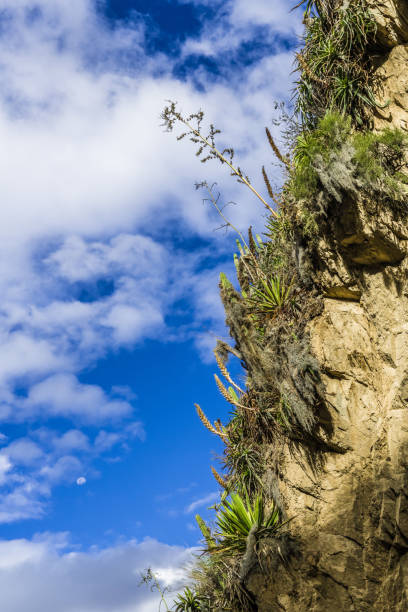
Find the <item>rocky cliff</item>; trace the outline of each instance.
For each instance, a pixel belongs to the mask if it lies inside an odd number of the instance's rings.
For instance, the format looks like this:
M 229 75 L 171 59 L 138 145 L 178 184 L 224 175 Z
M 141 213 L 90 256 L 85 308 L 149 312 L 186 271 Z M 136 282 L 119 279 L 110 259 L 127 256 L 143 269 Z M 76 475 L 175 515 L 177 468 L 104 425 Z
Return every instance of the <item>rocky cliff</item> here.
M 205 549 L 194 570 L 194 591 L 185 591 L 191 609 L 209 612 L 258 612 L 408 611 L 408 6 L 407 0 L 302 0 L 305 28 L 304 46 L 296 56 L 299 74 L 294 116 L 283 113 L 285 151 L 281 151 L 266 128 L 267 139 L 287 178 L 279 192 L 273 192 L 265 166 L 262 171 L 269 202 L 262 197 L 239 167 L 233 165 L 233 149 L 217 150 L 215 136 L 220 132 L 211 125 L 207 136 L 202 135 L 203 112 L 183 117 L 173 101 L 163 112 L 164 123 L 170 131 L 179 123 L 198 148 L 197 155 L 226 164 L 238 181 L 255 194 L 268 211 L 264 238 L 248 233 L 248 240 L 223 217 L 226 224 L 239 233 L 238 250 L 234 257 L 238 284 L 221 275 L 220 290 L 233 345 L 219 341 L 214 352 L 223 381 L 216 375 L 217 387 L 232 407 L 229 423 L 210 422 L 199 405 L 195 405 L 203 425 L 225 443 L 220 473 L 211 467 L 222 492 L 213 523 L 207 524 L 197 515 Z M 231 355 L 240 360 L 246 379 L 238 385 L 229 374 L 226 363 Z M 207 182 L 203 184 L 217 209 L 217 203 Z
M 343 191 L 341 202 L 332 202 L 319 226 L 319 234 L 309 271 L 322 299 L 321 311 L 306 324 L 312 356 L 320 366 L 322 395 L 320 422 L 324 424 L 324 435 L 334 450 L 326 449 L 311 453 L 310 446 L 295 443 L 281 445 L 276 473 L 281 504 L 290 520 L 290 531 L 297 544 L 297 552 L 288 564 L 277 564 L 268 572 L 255 567 L 246 578 L 246 587 L 254 595 L 259 611 L 284 610 L 288 612 L 373 611 L 408 611 L 408 219 L 406 206 L 386 206 L 375 198 Z M 377 23 L 376 44 L 373 54 L 378 99 L 383 103 L 374 109 L 373 128 L 378 131 L 390 126 L 408 131 L 408 2 L 404 0 L 373 1 L 370 7 Z M 297 249 L 297 266 L 305 265 Z

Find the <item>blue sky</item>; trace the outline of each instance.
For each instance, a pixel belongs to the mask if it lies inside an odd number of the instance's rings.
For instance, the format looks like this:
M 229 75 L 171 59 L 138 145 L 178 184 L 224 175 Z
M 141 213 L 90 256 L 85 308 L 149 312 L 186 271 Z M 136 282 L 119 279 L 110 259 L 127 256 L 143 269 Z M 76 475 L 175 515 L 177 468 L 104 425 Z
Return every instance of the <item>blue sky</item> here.
M 200 165 L 189 142 L 179 143 L 160 126 L 160 113 L 167 99 L 176 99 L 187 114 L 203 107 L 209 120 L 222 129 L 221 146 L 233 144 L 241 165 L 262 190 L 260 168 L 265 163 L 278 183 L 279 176 L 265 142 L 264 129 L 274 118 L 274 101 L 291 99 L 293 52 L 301 34 L 301 14 L 290 13 L 286 0 L 190 0 L 76 0 L 0 0 L 0 163 L 2 168 L 0 186 L 0 292 L 0 608 L 9 612 L 147 612 L 158 609 L 155 595 L 137 587 L 139 571 L 151 565 L 169 586 L 176 588 L 200 538 L 193 518 L 197 510 L 205 516 L 220 491 L 209 469 L 223 449 L 197 419 L 193 404 L 198 401 L 210 418 L 228 419 L 228 408 L 214 385 L 212 350 L 216 337 L 228 338 L 216 284 L 221 270 L 233 277 L 234 236 L 220 229 L 218 216 L 194 189 L 196 180 L 216 181 L 223 201 L 238 203 L 227 208 L 231 220 L 244 231 L 250 225 L 261 231 L 264 214 L 256 200 L 215 164 Z M 230 368 L 241 377 L 238 363 Z

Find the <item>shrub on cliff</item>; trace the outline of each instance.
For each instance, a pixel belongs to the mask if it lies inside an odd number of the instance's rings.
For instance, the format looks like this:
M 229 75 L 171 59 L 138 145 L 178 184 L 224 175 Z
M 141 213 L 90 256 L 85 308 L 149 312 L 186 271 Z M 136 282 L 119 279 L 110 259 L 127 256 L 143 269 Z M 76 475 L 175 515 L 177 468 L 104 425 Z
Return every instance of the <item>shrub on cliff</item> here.
M 309 208 L 313 208 L 313 202 L 319 191 L 324 191 L 327 195 L 340 203 L 345 194 L 357 196 L 362 190 L 369 196 L 376 196 L 388 201 L 398 199 L 407 194 L 404 185 L 407 179 L 401 171 L 405 162 L 404 158 L 408 148 L 408 135 L 398 128 L 386 129 L 378 133 L 367 130 L 353 131 L 351 118 L 338 113 L 328 112 L 318 122 L 315 129 L 303 132 L 297 139 L 293 159 L 293 167 L 286 188 L 287 193 L 296 200 L 309 200 Z

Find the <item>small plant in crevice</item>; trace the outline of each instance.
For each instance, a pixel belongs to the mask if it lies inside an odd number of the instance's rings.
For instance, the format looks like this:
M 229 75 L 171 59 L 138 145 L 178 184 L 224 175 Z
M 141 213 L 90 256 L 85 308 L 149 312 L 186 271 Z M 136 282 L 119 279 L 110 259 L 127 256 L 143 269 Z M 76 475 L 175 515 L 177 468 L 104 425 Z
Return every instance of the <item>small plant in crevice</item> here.
M 293 281 L 287 282 L 278 276 L 274 276 L 267 279 L 268 280 L 261 279 L 259 285 L 254 287 L 251 295 L 246 298 L 253 310 L 257 313 L 272 315 L 282 310 L 291 303 L 291 293 L 293 285 Z
M 230 500 L 226 499 L 222 502 L 215 519 L 215 528 L 212 534 L 215 542 L 214 547 L 210 549 L 211 554 L 217 555 L 228 556 L 245 553 L 248 545 L 248 537 L 254 537 L 254 542 L 265 537 L 270 537 L 278 532 L 281 527 L 280 515 L 279 511 L 273 504 L 269 511 L 265 511 L 265 505 L 262 496 L 258 494 L 252 504 L 247 494 L 243 497 L 236 493 L 231 495 Z
M 231 436 L 229 444 L 225 447 L 224 456 L 222 460 L 223 468 L 227 474 L 225 481 L 225 489 L 228 491 L 235 490 L 241 493 L 248 491 L 252 494 L 263 489 L 262 477 L 264 470 L 264 464 L 261 446 L 245 436 L 239 425 L 232 419 L 229 424 L 229 428 L 231 432 Z

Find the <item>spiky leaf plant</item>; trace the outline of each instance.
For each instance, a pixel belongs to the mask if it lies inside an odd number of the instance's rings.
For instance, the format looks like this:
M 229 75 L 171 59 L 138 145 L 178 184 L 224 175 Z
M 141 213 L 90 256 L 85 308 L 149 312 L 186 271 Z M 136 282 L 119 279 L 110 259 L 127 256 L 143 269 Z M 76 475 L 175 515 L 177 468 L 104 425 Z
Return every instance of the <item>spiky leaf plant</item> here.
M 354 0 L 350 3 L 339 0 L 303 0 L 297 6 L 305 6 L 305 21 L 306 25 L 305 46 L 297 57 L 300 73 L 297 89 L 297 108 L 306 129 L 312 129 L 327 109 L 343 112 L 351 116 L 354 124 L 360 126 L 367 124 L 369 112 L 378 105 L 374 93 L 375 84 L 372 75 L 370 46 L 373 42 L 376 31 L 376 23 L 371 14 L 366 0 Z
M 252 504 L 247 494 L 243 497 L 234 492 L 230 497 L 222 502 L 215 521 L 215 530 L 213 534 L 216 543 L 211 552 L 225 557 L 243 554 L 246 549 L 247 539 L 250 533 L 254 533 L 257 539 L 272 536 L 277 533 L 282 525 L 278 508 L 273 504 L 269 511 L 265 512 L 264 501 L 262 495 L 257 495 Z
M 242 436 L 241 440 L 234 439 L 226 448 L 225 453 L 224 465 L 228 472 L 228 489 L 234 488 L 241 493 L 248 490 L 251 494 L 262 489 L 263 485 L 261 477 L 264 470 L 264 464 L 261 451 L 259 445 L 252 443 L 249 439 Z
M 202 609 L 201 604 L 200 597 L 187 586 L 182 593 L 178 594 L 176 599 L 174 602 L 174 608 L 175 612 L 200 612 Z
M 260 288 L 254 286 L 252 296 L 247 297 L 247 300 L 256 312 L 270 314 L 283 309 L 290 302 L 292 287 L 292 282 L 288 283 L 283 279 L 278 276 L 265 280 L 261 278 L 260 283 Z

